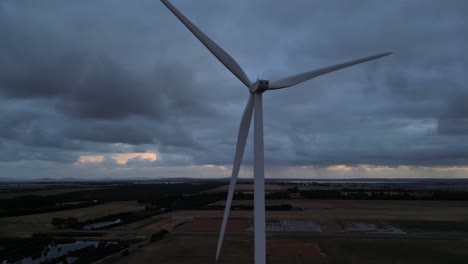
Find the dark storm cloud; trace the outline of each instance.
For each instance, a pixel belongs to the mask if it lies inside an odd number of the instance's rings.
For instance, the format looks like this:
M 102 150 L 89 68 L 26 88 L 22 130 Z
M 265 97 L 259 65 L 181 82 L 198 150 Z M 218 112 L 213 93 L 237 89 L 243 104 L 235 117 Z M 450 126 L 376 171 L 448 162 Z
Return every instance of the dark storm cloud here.
M 468 136 L 468 104 L 465 102 L 468 97 L 468 89 L 465 89 L 464 92 L 453 96 L 449 99 L 447 104 L 446 109 L 440 117 L 438 117 L 438 132 L 442 135 L 457 137 Z
M 42 59 L 31 64 L 31 58 L 26 61 L 34 66 L 27 65 L 22 69 L 11 69 L 6 65 L 0 69 L 0 91 L 4 97 L 12 99 L 26 99 L 43 98 L 56 99 L 58 110 L 64 110 L 69 114 L 81 118 L 118 119 L 133 115 L 138 115 L 164 119 L 173 113 L 188 112 L 192 114 L 205 114 L 213 111 L 207 106 L 202 104 L 197 95 L 188 90 L 182 93 L 178 89 L 182 87 L 189 87 L 193 81 L 193 74 L 185 70 L 183 66 L 169 65 L 158 68 L 152 72 L 154 76 L 141 76 L 134 74 L 106 58 L 88 59 L 84 56 L 76 55 L 72 56 L 51 54 L 59 59 Z
M 192 83 L 193 77 L 190 72 L 184 71 L 183 67 L 174 68 L 169 66 L 155 70 L 153 74 L 158 78 L 135 75 L 108 61 L 104 60 L 99 63 L 88 65 L 77 82 L 64 97 L 60 107 L 75 116 L 83 118 L 112 119 L 118 119 L 133 115 L 145 116 L 157 119 L 166 119 L 174 113 L 183 113 L 185 109 L 194 114 L 203 114 L 210 111 L 209 107 L 198 103 L 196 95 L 178 92 L 177 87 L 187 87 Z
M 55 8 L 64 12 L 57 17 L 51 16 L 51 24 L 68 12 L 61 4 L 49 2 L 50 8 L 2 2 L 3 14 L 0 32 L 3 37 L 0 46 L 2 58 L 0 65 L 0 95 L 3 96 L 2 112 L 0 137 L 20 144 L 25 152 L 29 152 L 31 159 L 38 156 L 34 154 L 41 149 L 32 151 L 28 147 L 43 148 L 44 153 L 57 152 L 61 149 L 69 150 L 106 151 L 120 151 L 115 148 L 103 148 L 100 143 L 152 144 L 163 147 L 167 144 L 180 148 L 199 148 L 186 128 L 181 125 L 180 116 L 218 116 L 210 105 L 204 103 L 203 96 L 193 88 L 195 70 L 188 71 L 183 65 L 168 61 L 161 57 L 152 66 L 141 73 L 122 65 L 129 61 L 118 63 L 114 54 L 109 55 L 95 49 L 86 50 L 78 38 L 67 39 L 67 32 L 57 31 L 43 19 L 42 14 L 36 14 L 32 11 L 53 12 Z M 69 27 L 74 29 L 74 33 L 89 37 L 96 33 L 89 29 L 83 29 L 80 23 L 70 23 Z M 21 19 L 23 14 L 33 13 L 28 22 L 39 20 L 38 27 L 33 29 Z M 85 13 L 79 9 L 86 9 L 85 3 L 73 14 L 78 22 Z M 106 42 L 106 38 L 93 37 L 99 42 Z M 27 159 L 28 154 L 24 152 L 23 159 Z M 36 111 L 39 109 L 47 109 L 47 111 Z
M 358 3 L 330 1 L 326 3 L 310 1 L 306 3 L 293 3 L 284 9 L 270 8 L 274 18 L 268 20 L 284 28 L 296 28 L 285 36 L 295 40 L 288 43 L 286 64 L 295 66 L 286 72 L 297 72 L 311 64 L 325 65 L 374 53 L 390 50 L 394 52 L 393 56 L 316 79 L 283 93 L 272 101 L 274 119 L 289 120 L 286 124 L 267 120 L 267 125 L 272 126 L 271 131 L 284 130 L 276 135 L 289 134 L 289 141 L 283 138 L 281 145 L 286 146 L 280 151 L 272 153 L 274 163 L 281 162 L 278 158 L 282 154 L 285 163 L 308 164 L 332 164 L 341 163 L 350 165 L 364 163 L 384 165 L 466 165 L 467 156 L 463 121 L 468 116 L 452 98 L 466 98 L 467 84 L 466 72 L 468 64 L 465 48 L 468 39 L 461 32 L 467 29 L 466 1 L 454 1 L 446 4 L 439 1 L 412 2 L 402 1 L 393 2 L 371 1 Z M 458 116 L 458 124 L 444 117 L 454 113 Z M 286 13 L 303 14 L 312 10 L 313 16 L 297 15 L 287 18 Z M 448 132 L 458 133 L 458 138 L 439 135 Z M 289 105 L 283 105 L 282 101 L 288 101 Z M 280 104 L 281 111 L 275 111 Z
M 132 118 L 132 119 L 113 121 L 76 121 L 73 125 L 66 128 L 64 134 L 67 138 L 71 139 L 88 141 L 100 143 L 125 143 L 133 145 L 148 144 L 156 144 L 180 147 L 186 146 L 187 147 L 196 148 L 198 145 L 194 140 L 191 134 L 181 126 L 173 123 L 165 124 L 152 124 L 151 120 L 140 118 Z
M 267 92 L 264 97 L 266 163 L 280 166 L 310 165 L 323 166 L 336 164 L 411 165 L 467 165 L 468 134 L 467 83 L 468 57 L 466 53 L 468 25 L 467 1 L 205 1 L 201 2 L 173 0 L 174 4 L 235 58 L 253 80 L 258 74 L 272 80 L 292 74 L 381 52 L 393 51 L 395 55 L 318 78 L 290 89 Z M 83 1 L 70 3 L 63 1 L 22 2 L 0 0 L 0 116 L 0 159 L 5 160 L 49 160 L 74 163 L 80 155 L 97 153 L 153 150 L 161 154 L 158 163 L 174 165 L 203 164 L 231 164 L 239 121 L 248 93 L 244 86 L 223 67 L 159 1 Z M 244 160 L 249 165 L 252 159 L 252 143 L 250 138 Z M 146 162 L 136 159 L 130 163 L 141 164 Z

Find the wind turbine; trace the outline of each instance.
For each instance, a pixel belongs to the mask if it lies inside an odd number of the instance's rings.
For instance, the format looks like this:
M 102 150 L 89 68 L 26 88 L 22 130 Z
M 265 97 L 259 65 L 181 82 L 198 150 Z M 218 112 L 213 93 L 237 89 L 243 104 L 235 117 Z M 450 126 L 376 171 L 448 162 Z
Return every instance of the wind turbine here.
M 301 83 L 324 74 L 339 70 L 354 65 L 383 57 L 392 54 L 389 52 L 375 55 L 314 70 L 305 72 L 287 77 L 271 83 L 267 80 L 262 79 L 252 82 L 234 59 L 198 28 L 167 0 L 160 1 L 192 32 L 213 55 L 246 86 L 249 90 L 250 95 L 243 113 L 240 124 L 232 172 L 226 204 L 216 252 L 216 261 L 218 260 L 223 240 L 234 192 L 235 187 L 252 117 L 254 111 L 254 241 L 255 252 L 254 257 L 256 264 L 262 264 L 266 263 L 266 239 L 265 216 L 264 162 L 263 116 L 262 108 L 262 94 L 266 91 L 285 88 Z

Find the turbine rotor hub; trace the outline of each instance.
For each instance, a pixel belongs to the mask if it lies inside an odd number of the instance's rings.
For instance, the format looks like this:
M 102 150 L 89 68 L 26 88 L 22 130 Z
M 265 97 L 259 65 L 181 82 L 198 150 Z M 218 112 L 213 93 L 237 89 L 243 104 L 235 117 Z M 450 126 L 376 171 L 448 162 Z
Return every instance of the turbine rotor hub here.
M 258 80 L 249 88 L 251 93 L 262 93 L 269 89 L 269 80 Z

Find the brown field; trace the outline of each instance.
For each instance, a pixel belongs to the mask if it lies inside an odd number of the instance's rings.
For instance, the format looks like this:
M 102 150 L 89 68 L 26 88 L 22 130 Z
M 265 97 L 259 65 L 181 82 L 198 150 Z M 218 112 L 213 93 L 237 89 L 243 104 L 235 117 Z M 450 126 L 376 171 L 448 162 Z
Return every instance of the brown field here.
M 288 239 L 289 240 L 274 238 L 268 238 L 267 241 L 267 251 L 266 253 L 268 257 L 280 257 L 293 256 L 300 257 L 321 256 L 321 249 L 317 243 L 302 243 L 304 242 L 299 243 L 296 241 Z
M 174 264 L 185 263 L 189 264 L 202 263 L 215 263 L 215 256 L 217 240 L 217 234 L 210 234 L 208 235 L 173 235 L 168 238 L 148 245 L 133 252 L 128 256 L 122 258 L 114 263 L 124 264 L 131 263 L 139 264 L 142 263 L 157 263 Z M 253 263 L 253 243 L 251 236 L 226 236 L 223 246 L 222 254 L 218 263 Z
M 45 196 L 48 195 L 54 195 L 73 192 L 89 190 L 94 190 L 107 189 L 105 188 L 64 188 L 62 189 L 58 189 L 40 190 L 36 191 L 16 192 L 12 192 L 0 193 L 0 199 L 8 199 L 20 196 L 33 195 Z
M 151 233 L 157 232 L 162 229 L 165 229 L 171 232 L 180 224 L 181 224 L 190 220 L 186 219 L 181 219 L 183 218 L 176 219 L 170 218 L 166 218 L 166 219 L 144 227 L 140 230 L 142 230 L 146 232 L 153 232 Z
M 173 218 L 184 218 L 188 219 L 195 218 L 222 218 L 223 216 L 223 211 L 221 210 L 212 210 L 214 211 L 206 210 L 182 210 L 180 211 L 175 211 L 165 214 L 165 216 Z M 230 218 L 246 218 L 253 217 L 253 211 L 231 211 L 230 216 Z
M 160 221 L 146 226 L 142 228 L 143 231 L 148 232 L 152 232 L 152 233 L 160 231 L 161 229 L 165 229 L 171 232 L 180 224 L 191 220 L 188 218 L 175 218 L 177 219 L 171 218 L 166 218 Z
M 121 212 L 136 211 L 144 209 L 144 205 L 140 204 L 135 201 L 126 201 L 122 202 L 112 202 L 89 207 L 55 212 L 22 216 L 8 217 L 4 217 L 0 218 L 0 236 L 30 236 L 32 233 L 45 232 L 56 230 L 50 223 L 53 218 L 58 217 L 74 217 L 81 221 L 104 216 Z
M 161 229 L 165 229 L 171 232 L 219 232 L 221 224 L 221 218 L 179 218 L 181 217 L 175 218 L 167 217 L 163 216 L 155 216 L 135 222 L 111 228 L 112 231 L 130 231 L 132 230 L 140 232 L 138 233 L 151 234 L 160 231 Z M 227 232 L 242 232 L 246 231 L 252 222 L 250 218 L 230 218 L 227 227 Z
M 294 236 L 286 235 L 269 237 L 267 246 L 269 254 L 267 258 L 267 263 L 294 263 L 347 264 L 357 263 L 368 264 L 380 263 L 389 264 L 393 263 L 406 264 L 443 264 L 447 263 L 456 264 L 465 264 L 468 257 L 468 240 L 435 239 L 431 240 L 388 238 L 332 237 L 319 237 L 299 235 Z M 176 263 L 194 264 L 199 263 L 215 263 L 215 253 L 218 236 L 214 234 L 174 234 L 165 239 L 149 244 L 112 263 L 165 263 L 169 264 Z M 239 235 L 227 234 L 223 246 L 218 263 L 253 263 L 253 235 Z
M 150 217 L 134 222 L 122 225 L 120 225 L 109 229 L 114 230 L 140 230 L 146 227 L 147 226 L 157 223 L 161 223 L 167 220 L 167 218 L 158 215 Z
M 222 218 L 196 218 L 185 223 L 176 228 L 177 231 L 194 232 L 219 232 L 221 226 Z M 251 219 L 245 218 L 230 218 L 227 225 L 226 230 L 228 232 L 242 232 L 246 231 L 252 222 Z

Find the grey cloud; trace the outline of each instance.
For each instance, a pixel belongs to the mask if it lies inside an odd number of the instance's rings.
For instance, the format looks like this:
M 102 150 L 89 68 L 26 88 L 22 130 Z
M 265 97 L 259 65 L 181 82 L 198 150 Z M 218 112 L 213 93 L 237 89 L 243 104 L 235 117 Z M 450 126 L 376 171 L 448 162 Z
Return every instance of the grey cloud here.
M 172 0 L 175 4 L 204 31 L 231 54 L 245 69 L 251 80 L 264 72 L 264 77 L 272 80 L 295 73 L 385 51 L 393 51 L 395 55 L 318 78 L 290 89 L 268 92 L 264 97 L 266 161 L 271 166 L 324 166 L 336 164 L 413 165 L 467 165 L 466 141 L 468 112 L 466 108 L 468 58 L 466 54 L 468 23 L 466 1 L 231 1 L 213 1 L 196 2 Z M 11 160 L 41 159 L 73 162 L 80 155 L 115 152 L 157 150 L 160 156 L 159 164 L 183 165 L 200 164 L 226 165 L 232 162 L 238 125 L 248 93 L 241 83 L 224 68 L 159 1 L 103 1 L 73 2 L 47 1 L 40 4 L 8 1 L 0 3 L 0 81 L 1 111 L 8 113 L 0 117 L 0 157 Z M 252 159 L 252 142 L 250 137 L 243 163 L 250 166 Z
M 447 104 L 446 109 L 438 118 L 438 131 L 441 135 L 448 136 L 459 136 L 461 140 L 465 140 L 468 135 L 468 106 L 466 102 L 466 98 L 468 98 L 468 90 L 465 90 L 464 93 L 457 94 L 457 96 L 454 96 L 449 99 Z

